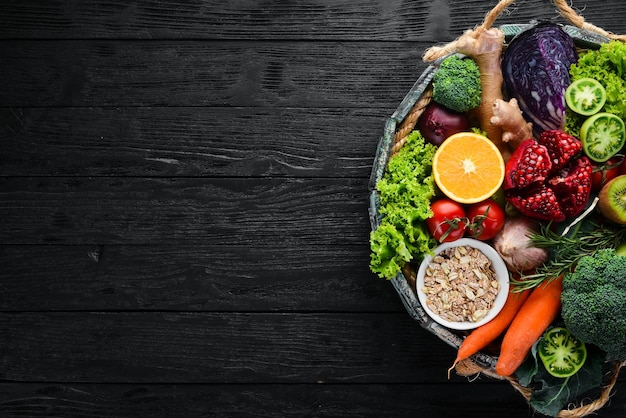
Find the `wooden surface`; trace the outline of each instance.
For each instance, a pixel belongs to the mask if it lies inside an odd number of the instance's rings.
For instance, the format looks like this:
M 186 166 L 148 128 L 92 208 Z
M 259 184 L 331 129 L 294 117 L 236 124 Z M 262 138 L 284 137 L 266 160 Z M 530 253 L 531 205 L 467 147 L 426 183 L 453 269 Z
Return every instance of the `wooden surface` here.
M 394 0 L 224 1 L 8 0 L 0 4 L 0 416 L 182 416 L 527 417 L 534 416 L 521 396 L 506 383 L 481 376 L 474 380 L 446 375 L 455 351 L 409 319 L 391 285 L 369 273 L 367 186 L 375 150 L 386 120 L 425 67 L 420 54 L 434 43 L 448 41 L 479 22 L 496 1 Z M 579 3 L 587 20 L 610 31 L 626 34 L 626 4 L 621 0 Z M 555 7 L 546 0 L 519 1 L 497 23 L 526 22 L 535 18 L 556 18 Z M 626 380 L 621 377 L 610 403 L 597 417 L 622 417 L 626 408 Z

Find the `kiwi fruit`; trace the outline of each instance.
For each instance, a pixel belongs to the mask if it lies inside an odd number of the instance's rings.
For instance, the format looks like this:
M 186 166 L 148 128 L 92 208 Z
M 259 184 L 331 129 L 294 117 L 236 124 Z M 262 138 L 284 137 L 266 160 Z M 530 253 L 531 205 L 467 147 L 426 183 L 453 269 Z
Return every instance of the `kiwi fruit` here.
M 599 193 L 598 208 L 601 214 L 610 221 L 619 224 L 626 225 L 626 174 L 615 177 L 604 185 Z

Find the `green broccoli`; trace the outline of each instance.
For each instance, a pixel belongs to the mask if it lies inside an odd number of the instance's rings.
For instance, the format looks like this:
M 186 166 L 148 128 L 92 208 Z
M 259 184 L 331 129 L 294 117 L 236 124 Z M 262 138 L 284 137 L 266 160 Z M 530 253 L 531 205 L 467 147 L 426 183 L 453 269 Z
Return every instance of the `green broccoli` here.
M 594 344 L 607 353 L 607 360 L 626 360 L 626 257 L 618 255 L 613 248 L 597 250 L 595 254 L 582 257 L 579 261 L 574 271 L 565 275 L 563 280 L 562 305 L 562 316 L 566 327 L 577 337 L 587 343 Z
M 477 65 L 471 58 L 462 58 L 457 55 L 452 55 L 441 62 L 440 66 L 433 76 L 433 101 L 457 112 L 465 112 L 479 106 L 481 102 L 482 89 L 480 78 L 480 73 Z

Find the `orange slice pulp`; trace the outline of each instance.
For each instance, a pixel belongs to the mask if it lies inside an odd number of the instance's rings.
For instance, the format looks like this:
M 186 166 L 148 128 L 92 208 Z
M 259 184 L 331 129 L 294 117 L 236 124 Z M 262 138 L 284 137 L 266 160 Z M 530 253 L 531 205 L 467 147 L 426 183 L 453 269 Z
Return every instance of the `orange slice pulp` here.
M 468 132 L 460 132 L 449 137 L 441 144 L 434 155 L 432 168 L 434 179 L 441 192 L 451 199 L 463 204 L 468 204 L 480 202 L 490 197 L 499 190 L 504 180 L 505 166 L 503 158 L 496 145 L 485 136 Z

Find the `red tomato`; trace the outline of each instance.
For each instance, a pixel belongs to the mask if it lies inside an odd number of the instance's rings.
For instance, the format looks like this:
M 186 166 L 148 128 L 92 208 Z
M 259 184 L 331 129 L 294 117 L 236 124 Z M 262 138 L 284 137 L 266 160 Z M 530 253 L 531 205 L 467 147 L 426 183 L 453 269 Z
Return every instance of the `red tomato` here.
M 617 156 L 622 160 L 622 164 L 619 165 L 618 170 L 619 171 L 618 175 L 621 175 L 626 174 L 626 163 L 624 163 L 625 158 L 622 154 L 622 156 Z
M 434 215 L 426 220 L 427 227 L 431 235 L 439 242 L 449 242 L 454 241 L 460 238 L 465 234 L 467 219 L 464 208 L 461 204 L 450 199 L 443 198 L 431 203 L 431 209 Z
M 619 155 L 611 158 L 607 161 L 603 163 L 599 163 L 591 161 L 593 171 L 592 172 L 592 191 L 599 192 L 603 185 L 618 175 L 626 173 L 626 164 L 622 164 L 624 160 L 624 156 Z
M 505 218 L 505 211 L 495 201 L 491 199 L 486 200 L 469 206 L 467 210 L 467 216 L 469 220 L 467 227 L 469 234 L 474 238 L 480 240 L 487 240 L 491 239 L 500 231 L 504 224 Z

